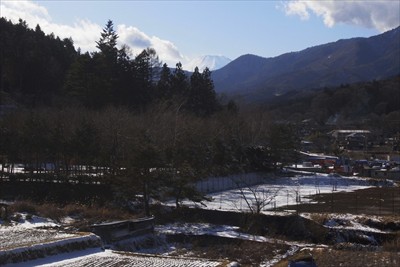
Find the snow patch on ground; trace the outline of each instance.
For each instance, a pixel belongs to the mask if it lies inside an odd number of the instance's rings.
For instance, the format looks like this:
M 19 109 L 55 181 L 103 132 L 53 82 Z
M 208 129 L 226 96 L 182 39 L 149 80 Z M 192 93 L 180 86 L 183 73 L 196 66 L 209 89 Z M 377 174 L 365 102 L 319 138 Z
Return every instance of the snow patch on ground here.
M 172 235 L 174 234 L 197 235 L 209 235 L 221 237 L 238 239 L 251 241 L 271 243 L 274 244 L 278 243 L 287 245 L 291 246 L 304 247 L 312 247 L 316 245 L 307 243 L 290 241 L 285 241 L 274 238 L 268 238 L 264 236 L 248 234 L 248 233 L 241 232 L 239 227 L 235 226 L 225 225 L 217 225 L 206 223 L 172 223 L 174 224 L 163 225 L 159 225 L 155 226 L 155 231 L 161 234 L 168 234 Z
M 294 255 L 298 250 L 299 252 L 299 247 L 295 245 L 294 245 L 289 248 L 289 249 L 285 254 L 281 255 L 280 254 L 276 255 L 273 259 L 266 261 L 260 264 L 260 267 L 271 267 L 273 266 L 282 260 L 288 257 Z
M 384 231 L 367 225 L 363 222 L 367 219 L 375 221 L 380 223 L 381 219 L 379 216 L 364 215 L 344 214 L 339 214 L 333 213 L 331 214 L 326 214 L 326 218 L 324 224 L 325 227 L 333 229 L 337 229 L 354 230 L 375 233 L 388 233 L 388 231 Z M 311 215 L 312 214 L 304 213 L 299 215 L 312 220 Z
M 26 228 L 24 229 L 33 228 L 54 227 L 56 227 L 60 226 L 60 225 L 52 220 L 52 219 L 40 217 L 35 215 L 30 215 L 27 213 L 15 213 L 13 218 L 19 218 L 19 220 L 17 221 L 11 221 L 11 225 L 20 228 Z M 0 226 L 4 224 L 4 222 L 2 222 Z
M 272 243 L 276 241 L 275 239 L 267 238 L 263 236 L 247 234 L 239 231 L 239 227 L 235 226 L 225 225 L 216 225 L 204 223 L 176 223 L 172 224 L 164 225 L 159 225 L 155 227 L 156 231 L 163 234 L 174 234 L 197 235 L 209 235 L 222 237 L 229 238 L 233 238 L 261 242 L 268 242 Z
M 249 205 L 253 206 L 255 202 L 255 198 L 266 200 L 267 204 L 263 208 L 263 213 L 276 208 L 283 207 L 300 203 L 312 203 L 309 196 L 317 194 L 341 192 L 351 192 L 360 189 L 364 189 L 372 187 L 368 178 L 356 177 L 350 177 L 338 175 L 324 174 L 303 175 L 305 174 L 293 177 L 273 177 L 263 179 L 263 184 L 252 186 L 246 188 L 227 190 L 219 192 L 208 194 L 212 201 L 202 203 L 206 206 L 199 206 L 198 204 L 185 200 L 182 204 L 189 207 L 196 207 L 213 210 L 236 211 L 244 211 L 246 212 L 250 210 Z M 175 206 L 174 200 L 165 203 L 170 206 Z
M 46 242 L 53 242 L 55 241 L 79 236 L 79 235 L 63 232 L 52 228 L 60 226 L 51 220 L 33 215 L 31 219 L 27 219 L 28 214 L 24 213 L 19 214 L 20 219 L 18 222 L 14 222 L 14 221 L 7 225 L 3 223 L 0 226 L 0 250 L 8 250 L 20 247 L 29 246 Z

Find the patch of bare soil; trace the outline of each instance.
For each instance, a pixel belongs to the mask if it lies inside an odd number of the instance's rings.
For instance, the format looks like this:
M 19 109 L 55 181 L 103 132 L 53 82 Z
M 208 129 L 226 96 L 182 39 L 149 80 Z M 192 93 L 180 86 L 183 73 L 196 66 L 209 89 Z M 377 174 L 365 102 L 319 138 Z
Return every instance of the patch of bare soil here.
M 229 261 L 236 261 L 240 263 L 242 267 L 253 266 L 258 266 L 263 262 L 271 259 L 278 255 L 286 254 L 290 246 L 280 243 L 268 243 L 245 240 L 241 240 L 212 236 L 186 236 L 182 235 L 180 236 L 175 236 L 172 241 L 181 241 L 182 247 L 177 249 L 177 254 L 181 254 L 190 253 L 190 256 L 218 260 L 225 259 L 229 259 Z
M 346 213 L 355 214 L 378 215 L 378 216 L 387 215 L 400 216 L 400 187 L 377 187 L 365 189 L 357 190 L 353 192 L 337 192 L 326 194 L 322 194 L 311 196 L 310 197 L 314 204 L 307 203 L 280 208 L 280 210 L 288 209 L 293 210 L 297 210 L 298 212 L 323 213 Z
M 342 266 L 363 267 L 377 267 L 375 266 L 384 267 L 391 267 L 400 265 L 400 252 L 390 251 L 369 251 L 367 250 L 350 248 L 346 249 L 324 248 L 319 248 L 307 252 L 313 257 L 317 266 L 332 267 Z M 299 255 L 295 255 L 284 260 L 277 264 L 276 267 L 287 266 L 289 260 L 294 259 Z M 300 254 L 304 254 L 303 250 Z
M 400 264 L 400 252 L 386 251 L 378 251 L 348 250 L 326 249 L 317 249 L 313 253 L 314 258 L 318 266 L 330 266 L 334 267 L 339 266 L 363 266 L 367 267 L 369 266 L 373 267 L 378 266 L 386 267 L 399 266 Z

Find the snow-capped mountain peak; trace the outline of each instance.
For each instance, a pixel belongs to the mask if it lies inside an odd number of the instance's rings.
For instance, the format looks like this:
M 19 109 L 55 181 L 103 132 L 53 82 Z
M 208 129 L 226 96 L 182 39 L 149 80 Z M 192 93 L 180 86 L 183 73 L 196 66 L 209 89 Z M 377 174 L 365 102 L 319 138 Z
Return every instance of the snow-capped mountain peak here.
M 202 72 L 207 66 L 211 71 L 216 70 L 222 68 L 230 62 L 232 60 L 224 56 L 218 55 L 204 55 L 206 56 L 202 56 L 195 58 L 188 63 L 187 62 L 187 66 L 183 66 L 186 70 L 190 71 L 194 71 L 195 67 L 198 67 L 200 72 Z

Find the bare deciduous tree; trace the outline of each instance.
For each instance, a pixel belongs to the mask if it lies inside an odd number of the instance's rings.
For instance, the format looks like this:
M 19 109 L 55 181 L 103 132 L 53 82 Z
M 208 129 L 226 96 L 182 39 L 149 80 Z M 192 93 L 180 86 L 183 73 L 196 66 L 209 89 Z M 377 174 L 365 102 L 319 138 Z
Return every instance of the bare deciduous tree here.
M 262 185 L 258 185 L 254 186 L 250 186 L 239 188 L 240 194 L 242 198 L 245 202 L 251 214 L 259 214 L 269 205 L 274 202 L 277 195 L 280 189 L 278 188 L 266 188 Z

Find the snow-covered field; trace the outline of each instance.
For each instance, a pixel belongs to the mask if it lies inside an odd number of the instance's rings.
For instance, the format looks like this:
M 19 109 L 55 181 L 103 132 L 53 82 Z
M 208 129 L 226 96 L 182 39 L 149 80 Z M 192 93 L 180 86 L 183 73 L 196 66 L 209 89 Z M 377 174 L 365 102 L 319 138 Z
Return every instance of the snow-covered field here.
M 248 211 L 250 206 L 254 207 L 257 201 L 262 201 L 263 211 L 267 212 L 274 208 L 283 207 L 300 203 L 310 203 L 309 196 L 324 193 L 349 192 L 361 189 L 372 187 L 368 178 L 353 177 L 349 177 L 337 175 L 321 174 L 315 174 L 311 175 L 300 175 L 293 177 L 275 177 L 263 179 L 263 183 L 259 185 L 251 186 L 240 189 L 233 189 L 209 194 L 208 196 L 212 198 L 212 202 L 204 202 L 204 205 L 199 205 L 189 201 L 183 201 L 184 205 L 192 207 L 196 206 L 202 208 L 215 210 L 236 211 Z M 169 202 L 168 205 L 174 205 L 174 202 Z

